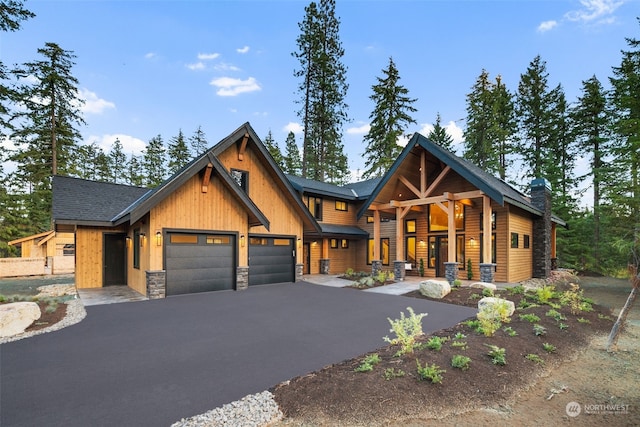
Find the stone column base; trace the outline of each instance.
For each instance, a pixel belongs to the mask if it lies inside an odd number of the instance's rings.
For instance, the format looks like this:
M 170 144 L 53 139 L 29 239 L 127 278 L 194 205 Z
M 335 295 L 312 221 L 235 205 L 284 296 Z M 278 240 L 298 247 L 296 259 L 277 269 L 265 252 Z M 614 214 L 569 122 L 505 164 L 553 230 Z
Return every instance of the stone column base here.
M 489 283 L 493 283 L 494 279 L 494 273 L 495 265 L 497 264 L 489 263 L 481 263 L 479 264 L 480 270 L 480 281 L 482 282 Z
M 239 266 L 236 270 L 236 290 L 239 291 L 248 289 L 249 273 L 249 267 L 245 266 Z
M 330 259 L 320 259 L 320 274 L 323 274 L 328 275 L 330 271 Z
M 406 261 L 394 261 L 394 280 L 399 281 L 403 281 L 405 277 L 406 273 L 405 268 Z
M 302 278 L 304 274 L 304 264 L 296 264 L 295 269 L 295 280 L 296 282 L 302 280 Z
M 451 286 L 456 279 L 457 279 L 458 273 L 458 267 L 459 263 L 455 262 L 446 262 L 444 263 L 445 267 L 445 277 Z
M 379 274 L 382 270 L 382 261 L 380 260 L 373 260 L 372 263 L 372 276 L 374 276 L 374 277 Z
M 148 299 L 160 299 L 166 297 L 166 270 L 158 270 L 156 271 L 146 271 L 146 295 Z

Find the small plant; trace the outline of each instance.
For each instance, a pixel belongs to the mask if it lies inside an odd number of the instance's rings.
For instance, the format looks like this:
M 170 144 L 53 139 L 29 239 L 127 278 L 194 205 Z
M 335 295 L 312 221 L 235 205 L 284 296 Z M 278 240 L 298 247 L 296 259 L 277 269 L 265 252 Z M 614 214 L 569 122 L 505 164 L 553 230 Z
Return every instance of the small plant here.
M 3 303 L 7 301 L 7 298 L 3 295 L 0 294 L 0 303 Z
M 522 298 L 519 303 L 518 306 L 519 309 L 525 309 L 535 307 L 539 306 L 538 305 L 529 301 L 525 298 Z
M 58 303 L 55 301 L 50 301 L 45 308 L 45 312 L 49 314 L 54 313 L 58 308 Z
M 537 301 L 541 304 L 545 304 L 549 302 L 551 299 L 555 297 L 555 287 L 552 285 L 546 285 L 541 288 L 536 289 L 536 297 Z
M 467 338 L 467 336 L 461 332 L 457 332 L 454 336 L 453 339 L 456 340 L 462 340 Z
M 490 350 L 487 355 L 492 358 L 492 363 L 495 365 L 502 365 L 500 366 L 506 365 L 506 349 L 498 347 L 499 346 L 485 344 Z
M 459 279 L 455 279 L 453 282 L 453 287 L 455 288 L 459 288 L 462 284 L 462 283 Z
M 566 324 L 561 322 L 562 323 L 559 323 L 558 327 L 560 328 L 558 329 L 565 330 L 569 328 L 570 327 Z
M 607 320 L 612 321 L 612 318 L 610 316 L 601 314 L 602 313 L 598 313 L 598 318 L 601 320 Z
M 470 300 L 477 300 L 481 298 L 481 294 L 475 293 L 471 294 L 468 298 Z
M 578 318 L 577 317 L 577 321 L 580 323 L 585 324 L 590 324 L 590 320 L 586 319 L 582 317 Z
M 560 299 L 560 303 L 563 305 L 568 305 L 570 309 L 571 313 L 575 315 L 582 311 L 584 299 L 583 294 L 583 290 L 579 288 L 579 285 L 571 283 L 571 289 L 566 291 L 561 294 Z
M 523 320 L 527 321 L 531 323 L 535 323 L 540 321 L 540 319 L 537 315 L 530 313 L 526 313 L 528 314 L 520 314 L 519 317 L 522 321 Z
M 507 324 L 510 320 L 509 316 L 510 312 L 508 303 L 505 300 L 491 305 L 484 305 L 477 315 L 480 325 L 485 336 L 493 336 L 496 331 L 501 327 L 503 322 Z
M 443 337 L 433 336 L 428 340 L 426 345 L 429 349 L 437 351 L 440 351 L 442 347 L 443 343 L 447 341 L 447 338 Z
M 534 324 L 533 329 L 534 334 L 537 336 L 542 336 L 546 334 L 546 332 L 547 332 L 545 327 L 539 324 Z
M 467 342 L 465 341 L 455 341 L 451 343 L 451 345 L 452 347 L 459 348 L 462 350 L 466 350 L 467 348 Z
M 472 262 L 471 258 L 468 258 L 467 263 L 467 279 L 470 280 L 473 278 L 472 263 Z
M 517 332 L 512 327 L 508 326 L 508 327 L 503 328 L 503 330 L 509 337 L 513 337 L 518 335 Z
M 455 355 L 452 357 L 451 364 L 452 368 L 456 368 L 460 369 L 464 371 L 469 369 L 469 365 L 471 361 L 471 358 L 461 355 Z
M 404 312 L 401 312 L 401 318 L 394 320 L 387 318 L 391 326 L 390 332 L 394 332 L 397 338 L 391 339 L 386 336 L 382 339 L 392 345 L 400 345 L 401 349 L 398 351 L 398 355 L 400 355 L 413 352 L 415 341 L 417 337 L 423 334 L 422 327 L 422 318 L 428 315 L 427 313 L 415 314 L 414 310 L 410 307 L 408 307 L 409 317 L 405 317 Z
M 390 380 L 396 378 L 404 377 L 406 374 L 403 370 L 399 369 L 392 368 L 388 368 L 384 370 L 383 376 L 386 380 Z
M 354 371 L 359 372 L 368 372 L 372 371 L 374 366 L 379 363 L 380 363 L 381 359 L 377 353 L 367 355 L 359 366 L 354 369 Z
M 350 268 L 348 268 L 345 273 L 345 276 L 349 277 L 353 277 L 355 274 L 355 273 L 354 269 Z
M 492 297 L 494 296 L 494 292 L 492 289 L 488 288 L 484 288 L 482 291 L 482 296 L 487 297 Z
M 533 362 L 537 364 L 543 364 L 544 362 L 544 361 L 541 357 L 536 354 L 528 354 L 524 357 L 528 360 Z
M 424 260 L 421 258 L 419 261 L 419 273 L 420 277 L 424 277 Z
M 475 332 L 481 334 L 483 333 L 483 331 L 479 320 L 475 319 L 471 319 L 464 322 L 462 323 L 472 329 Z
M 518 286 L 511 287 L 507 289 L 508 293 L 511 295 L 520 295 L 524 294 L 525 290 L 524 286 L 522 285 L 516 285 Z
M 433 363 L 430 367 L 425 363 L 424 368 L 417 359 L 416 362 L 417 366 L 417 370 L 419 377 L 423 380 L 430 380 L 433 384 L 438 384 L 442 383 L 442 378 L 443 380 L 442 374 L 447 372 L 443 370 L 438 366 Z
M 544 350 L 548 353 L 552 353 L 556 351 L 556 347 L 553 345 L 549 343 L 543 343 L 542 345 Z
M 547 317 L 551 317 L 553 318 L 557 321 L 561 321 L 566 320 L 566 317 L 564 316 L 559 312 L 555 309 L 551 309 L 545 314 Z

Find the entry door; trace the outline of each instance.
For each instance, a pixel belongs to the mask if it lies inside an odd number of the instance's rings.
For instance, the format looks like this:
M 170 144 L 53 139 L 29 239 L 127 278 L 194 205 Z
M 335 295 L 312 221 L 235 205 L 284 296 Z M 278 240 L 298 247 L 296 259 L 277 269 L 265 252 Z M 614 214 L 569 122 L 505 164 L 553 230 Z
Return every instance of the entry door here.
M 103 286 L 122 285 L 126 285 L 125 264 L 126 266 L 125 234 L 104 234 L 103 237 L 104 244 L 103 253 Z
M 304 243 L 303 249 L 304 269 L 304 274 L 308 275 L 312 273 L 310 268 L 311 262 L 311 257 L 310 244 L 308 243 Z
M 444 263 L 448 261 L 448 237 L 436 237 L 436 277 L 445 277 L 445 267 Z

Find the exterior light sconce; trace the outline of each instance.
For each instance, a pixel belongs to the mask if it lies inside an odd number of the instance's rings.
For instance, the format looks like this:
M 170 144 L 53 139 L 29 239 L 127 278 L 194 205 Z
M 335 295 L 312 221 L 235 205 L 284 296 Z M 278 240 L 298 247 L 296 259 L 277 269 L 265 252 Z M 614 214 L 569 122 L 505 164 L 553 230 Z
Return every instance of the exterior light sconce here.
M 472 248 L 474 248 L 476 243 L 476 241 L 474 237 L 470 237 L 469 240 L 469 246 Z
M 140 238 L 140 247 L 144 247 L 144 241 L 146 236 L 147 235 L 143 232 L 139 234 Z
M 160 231 L 156 231 L 155 235 L 156 239 L 156 244 L 157 246 L 161 246 L 162 244 L 162 233 Z
M 420 240 L 419 243 L 420 246 L 422 247 L 426 246 L 426 244 L 424 240 Z
M 298 246 L 301 246 L 302 242 L 302 239 L 299 237 L 297 238 Z
M 240 236 L 240 241 L 241 247 L 245 247 L 245 235 L 243 234 L 241 235 Z
M 129 246 L 130 248 L 131 242 L 131 238 L 130 236 L 126 236 L 125 239 L 127 249 Z

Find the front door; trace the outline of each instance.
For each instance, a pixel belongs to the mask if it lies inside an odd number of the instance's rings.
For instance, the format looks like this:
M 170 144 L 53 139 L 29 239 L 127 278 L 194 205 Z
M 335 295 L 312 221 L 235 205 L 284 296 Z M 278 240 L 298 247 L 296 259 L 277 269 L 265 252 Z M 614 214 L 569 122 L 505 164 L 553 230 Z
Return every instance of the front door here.
M 310 244 L 308 243 L 304 243 L 303 248 L 304 271 L 304 275 L 309 275 L 311 270 L 310 267 L 311 261 L 311 257 Z
M 103 286 L 122 285 L 126 285 L 126 273 L 125 275 L 126 255 L 125 234 L 104 234 L 103 263 Z
M 446 237 L 438 236 L 436 239 L 436 277 L 445 277 L 445 267 L 444 263 L 448 261 L 448 238 Z

